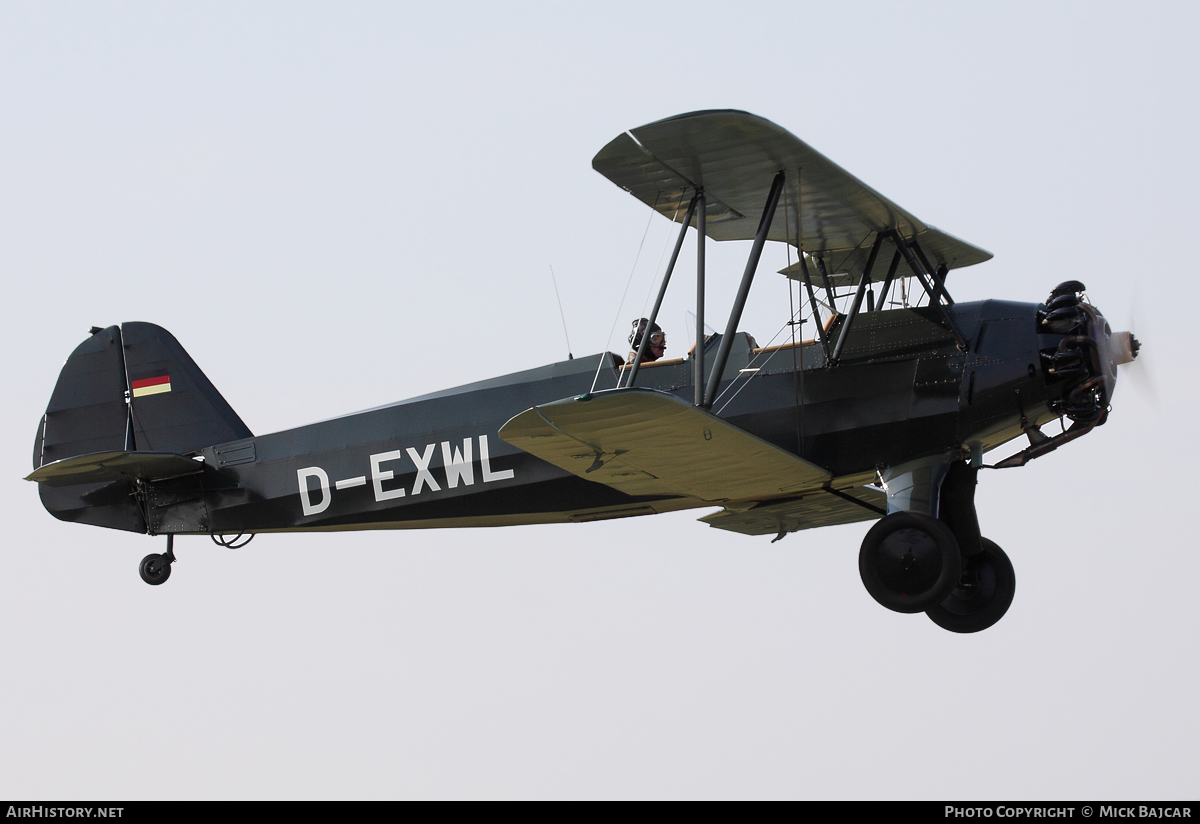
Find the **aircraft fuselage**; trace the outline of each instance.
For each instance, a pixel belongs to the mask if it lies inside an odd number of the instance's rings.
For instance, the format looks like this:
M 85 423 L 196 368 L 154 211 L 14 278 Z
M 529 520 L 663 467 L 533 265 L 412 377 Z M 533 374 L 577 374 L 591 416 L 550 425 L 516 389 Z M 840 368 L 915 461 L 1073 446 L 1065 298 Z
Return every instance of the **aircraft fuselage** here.
M 604 358 L 595 392 L 615 388 L 622 373 L 616 358 L 606 353 L 557 363 L 285 431 L 219 444 L 199 450 L 203 473 L 141 485 L 145 532 L 187 534 L 502 525 L 586 520 L 713 505 L 696 499 L 631 496 L 571 474 L 504 442 L 497 433 L 508 419 L 534 406 L 592 391 L 598 361 Z M 963 352 L 935 309 L 923 308 L 860 313 L 853 324 L 838 365 L 826 368 L 820 343 L 755 351 L 748 336 L 738 333 L 712 412 L 745 430 L 830 471 L 836 480 L 977 443 L 987 449 L 1021 434 L 1021 419 L 1038 424 L 1055 417 L 1046 403 L 1051 394 L 1042 371 L 1036 304 L 989 301 L 953 305 L 949 310 L 970 344 Z M 692 398 L 693 360 L 642 367 L 636 386 Z M 60 493 L 44 488 L 43 501 L 58 516 L 92 523 L 85 508 L 53 506 Z

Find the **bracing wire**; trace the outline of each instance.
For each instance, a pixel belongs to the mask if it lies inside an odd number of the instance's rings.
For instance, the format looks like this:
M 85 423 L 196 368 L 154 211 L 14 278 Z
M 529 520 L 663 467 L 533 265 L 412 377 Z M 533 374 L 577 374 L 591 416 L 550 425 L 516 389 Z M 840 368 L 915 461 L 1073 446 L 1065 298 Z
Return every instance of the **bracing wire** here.
M 769 352 L 760 351 L 748 364 L 744 373 L 747 377 L 743 381 L 741 373 L 716 397 L 714 404 L 718 402 L 736 386 L 736 390 L 733 394 L 714 414 L 719 415 L 762 370 L 767 367 L 774 357 L 782 349 L 775 349 Z M 787 320 L 761 350 L 767 350 L 774 346 L 774 342 L 789 328 L 798 315 L 802 314 L 803 307 Z M 759 359 L 764 355 L 768 356 L 760 364 Z
M 766 351 L 760 351 L 748 364 L 745 371 L 739 374 L 714 400 L 714 405 L 737 386 L 736 390 L 717 410 L 715 414 L 720 414 L 737 396 L 771 361 L 781 349 L 773 349 L 760 364 L 759 360 Z M 790 330 L 792 340 L 793 372 L 796 372 L 798 365 L 796 361 L 797 349 L 795 338 L 795 327 L 803 322 L 804 304 L 802 299 L 798 310 L 792 300 L 790 278 L 788 282 L 789 300 L 789 318 L 761 350 L 769 350 L 785 330 Z M 788 267 L 791 267 L 790 220 L 787 203 L 785 198 L 784 213 Z M 822 301 L 818 300 L 818 304 L 826 306 L 833 312 L 837 310 L 829 307 Z M 814 323 L 820 323 L 819 316 L 814 316 Z M 802 441 L 802 432 L 798 432 L 798 441 Z M 798 254 L 803 255 L 803 249 L 798 246 Z M 797 238 L 798 244 L 802 242 L 802 238 Z M 798 395 L 798 387 L 794 387 Z M 799 407 L 799 397 L 796 403 Z M 744 374 L 746 378 L 742 380 Z
M 678 201 L 671 219 L 671 226 L 665 234 L 663 246 L 660 251 L 660 255 L 655 268 L 654 275 L 650 280 L 639 317 L 646 317 L 646 308 L 662 267 L 662 262 L 673 235 L 673 231 L 670 231 L 678 217 L 681 206 L 688 189 L 683 189 L 681 193 L 679 201 Z
M 664 243 L 660 251 L 660 255 L 655 267 L 653 276 L 649 280 L 647 291 L 638 318 L 647 318 L 646 308 L 655 285 L 658 281 L 658 275 L 662 269 L 662 261 L 673 234 L 669 227 L 664 238 Z M 679 213 L 683 199 L 688 190 L 684 189 L 672 215 L 670 227 L 673 227 Z M 618 374 L 617 388 L 621 388 L 621 381 L 625 373 Z M 633 373 L 629 371 L 628 376 L 632 379 Z
M 599 376 L 608 355 L 608 349 L 611 344 L 612 335 L 620 319 L 626 297 L 634 275 L 651 223 L 656 212 L 657 197 L 652 208 L 632 266 L 626 286 L 622 294 L 622 298 L 609 333 L 604 349 L 600 356 L 596 371 L 590 391 L 595 391 Z

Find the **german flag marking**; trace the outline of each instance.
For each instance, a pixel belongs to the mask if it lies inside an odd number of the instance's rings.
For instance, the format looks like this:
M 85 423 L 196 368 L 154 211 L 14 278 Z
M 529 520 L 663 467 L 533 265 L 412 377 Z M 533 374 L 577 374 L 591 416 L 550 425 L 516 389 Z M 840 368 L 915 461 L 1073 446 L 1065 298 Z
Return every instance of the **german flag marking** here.
M 171 391 L 170 379 L 168 374 L 164 373 L 157 376 L 135 380 L 131 381 L 132 397 L 137 398 Z

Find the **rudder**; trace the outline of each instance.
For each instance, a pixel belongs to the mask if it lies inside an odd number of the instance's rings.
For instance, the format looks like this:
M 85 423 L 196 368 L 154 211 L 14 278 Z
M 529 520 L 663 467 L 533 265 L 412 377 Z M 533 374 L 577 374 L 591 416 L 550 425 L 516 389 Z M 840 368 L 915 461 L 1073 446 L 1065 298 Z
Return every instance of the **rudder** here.
M 129 322 L 121 326 L 125 366 L 129 380 L 131 421 L 134 451 L 189 453 L 215 444 L 252 437 L 251 432 L 168 330 L 149 323 Z

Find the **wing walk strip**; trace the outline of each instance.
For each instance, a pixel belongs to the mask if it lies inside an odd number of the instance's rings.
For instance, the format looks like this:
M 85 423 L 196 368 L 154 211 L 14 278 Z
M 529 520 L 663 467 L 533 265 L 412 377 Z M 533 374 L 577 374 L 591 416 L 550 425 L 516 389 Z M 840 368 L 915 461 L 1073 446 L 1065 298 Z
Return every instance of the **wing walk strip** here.
M 822 488 L 831 481 L 831 473 L 674 396 L 646 389 L 622 389 L 570 398 L 535 407 L 512 418 L 498 432 L 505 441 L 579 477 L 601 483 L 633 496 L 688 497 L 714 504 L 736 501 L 760 501 Z

